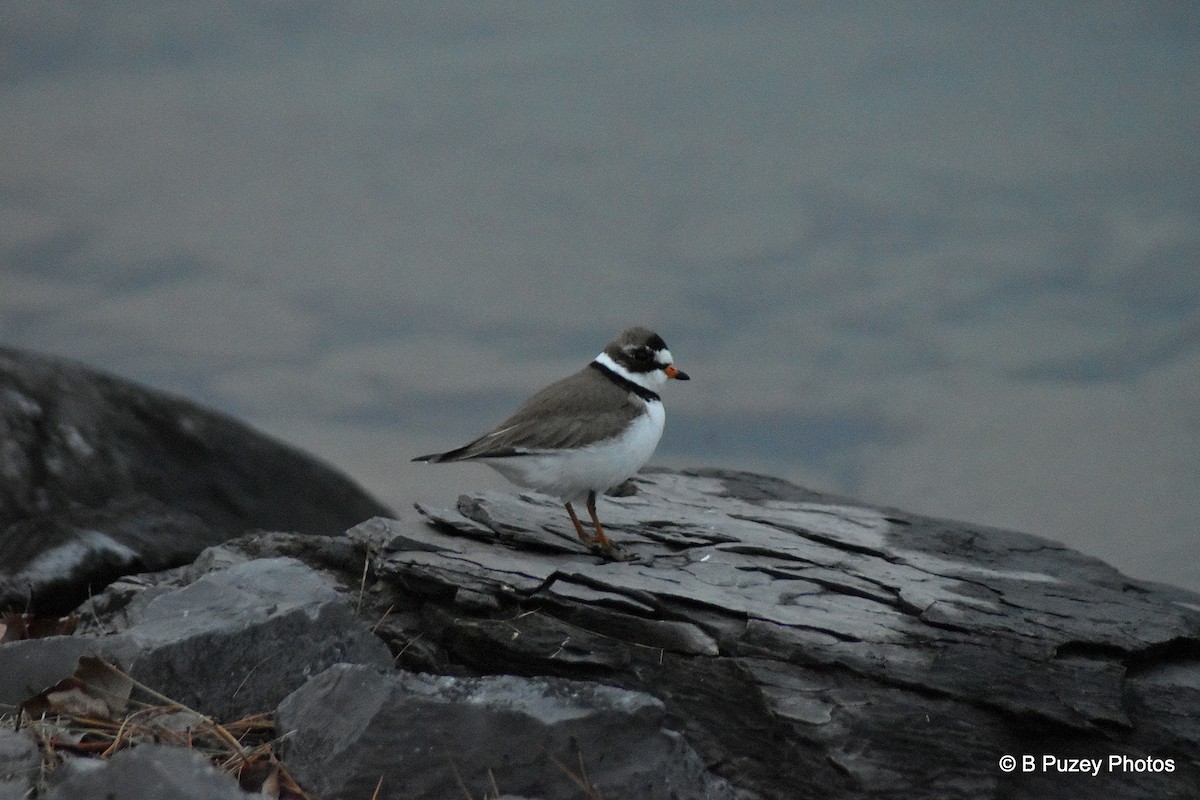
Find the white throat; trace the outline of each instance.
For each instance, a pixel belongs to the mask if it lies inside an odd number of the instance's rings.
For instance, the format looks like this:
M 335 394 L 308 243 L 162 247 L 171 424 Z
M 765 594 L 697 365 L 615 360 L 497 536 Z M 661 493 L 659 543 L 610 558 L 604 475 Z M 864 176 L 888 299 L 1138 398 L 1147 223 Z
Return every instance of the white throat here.
M 666 374 L 661 370 L 655 370 L 651 372 L 633 373 L 615 361 L 606 353 L 602 352 L 593 360 L 623 378 L 651 391 L 657 391 L 667 380 Z

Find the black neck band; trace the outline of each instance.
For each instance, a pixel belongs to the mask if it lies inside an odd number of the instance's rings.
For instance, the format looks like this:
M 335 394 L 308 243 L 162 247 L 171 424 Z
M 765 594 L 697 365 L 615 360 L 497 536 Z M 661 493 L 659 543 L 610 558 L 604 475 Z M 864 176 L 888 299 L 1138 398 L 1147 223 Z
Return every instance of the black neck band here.
M 621 375 L 602 363 L 593 360 L 589 365 L 598 371 L 618 386 L 631 392 L 648 402 L 662 400 L 658 394 Z

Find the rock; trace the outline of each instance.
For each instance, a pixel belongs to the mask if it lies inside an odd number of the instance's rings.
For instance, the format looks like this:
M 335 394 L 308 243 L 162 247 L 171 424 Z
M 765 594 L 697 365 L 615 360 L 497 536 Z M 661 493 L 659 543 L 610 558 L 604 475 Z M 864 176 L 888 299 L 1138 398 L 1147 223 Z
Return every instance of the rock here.
M 591 781 L 623 797 L 668 790 L 669 775 L 681 797 L 730 790 L 741 800 L 775 798 L 967 797 L 1192 798 L 1200 770 L 1200 595 L 1128 579 L 1103 563 L 1037 537 L 918 517 L 815 494 L 769 478 L 714 472 L 641 474 L 635 496 L 605 500 L 600 513 L 631 561 L 604 562 L 582 548 L 557 504 L 534 495 L 487 493 L 461 499 L 457 510 L 424 509 L 360 524 L 340 538 L 256 533 L 207 551 L 191 566 L 120 582 L 89 604 L 90 635 L 0 645 L 0 678 L 42 656 L 72 659 L 90 642 L 106 642 L 134 655 L 135 676 L 208 709 L 238 713 L 250 706 L 221 706 L 249 674 L 281 668 L 294 689 L 307 675 L 281 662 L 285 647 L 364 625 L 350 618 L 357 608 L 409 673 L 389 673 L 383 651 L 361 657 L 371 669 L 331 666 L 282 703 L 280 719 L 295 730 L 286 765 L 320 795 L 347 786 L 369 797 L 381 773 L 417 792 L 457 794 L 450 762 L 425 748 L 394 773 L 406 730 L 444 730 L 473 793 L 492 792 L 484 764 L 512 768 L 499 792 L 540 799 L 579 788 L 554 783 L 565 771 L 536 764 L 518 730 L 539 731 L 560 762 L 570 735 L 544 718 L 537 697 L 556 690 L 628 700 L 640 744 L 621 750 L 622 737 L 587 738 L 599 725 L 573 728 Z M 350 650 L 336 643 L 323 655 L 297 654 L 315 673 Z M 1101 759 L 1097 776 L 1065 772 L 1069 759 Z M 276 625 L 283 636 L 257 634 L 259 624 Z M 1005 754 L 1017 758 L 1016 772 L 1000 770 Z M 263 691 L 253 701 L 260 705 L 282 695 Z M 658 783 L 639 784 L 653 763 Z M 574 709 L 587 719 L 602 703 Z M 172 627 L 195 616 L 197 629 Z M 300 596 L 318 600 L 304 612 Z M 520 739 L 523 761 L 509 748 Z
M 61 614 L 120 575 L 188 563 L 204 548 L 259 528 L 337 535 L 353 524 L 389 511 L 341 474 L 312 457 L 261 434 L 228 417 L 179 398 L 97 372 L 78 363 L 0 347 L 0 554 L 0 608 Z
M 41 760 L 35 741 L 23 732 L 0 728 L 0 800 L 20 800 L 26 797 L 40 775 Z
M 262 795 L 243 792 L 232 778 L 221 772 L 198 752 L 178 747 L 148 744 L 116 753 L 108 760 L 72 759 L 55 771 L 53 784 L 45 800 L 80 800 L 84 798 L 103 798 L 107 800 L 248 800 Z
M 360 523 L 341 537 L 323 536 L 377 511 L 343 479 L 211 412 L 68 365 L 0 351 L 0 549 L 5 555 L 4 603 L 30 594 L 49 607 L 82 586 L 130 568 L 177 563 L 204 541 L 225 541 L 187 566 L 121 580 L 89 601 L 77 635 L 0 644 L 0 711 L 71 671 L 82 653 L 105 654 L 157 691 L 218 717 L 266 711 L 279 701 L 289 770 L 320 795 L 370 797 L 382 773 L 385 793 L 463 797 L 455 771 L 474 794 L 537 798 L 586 796 L 588 783 L 608 797 L 867 798 L 1195 798 L 1200 771 L 1200 594 L 1129 579 L 1101 562 L 1034 536 L 932 519 L 830 497 L 766 477 L 718 471 L 643 473 L 632 495 L 604 500 L 599 514 L 630 560 L 605 562 L 583 548 L 557 502 L 534 495 L 489 492 L 462 498 L 455 510 L 420 509 Z M 132 757 L 146 771 L 178 756 L 143 748 L 91 766 L 97 775 L 120 776 Z M 77 761 L 51 796 L 105 796 L 80 787 L 87 761 Z M 255 533 L 225 542 L 257 521 L 300 533 Z
M 372 795 L 381 776 L 384 796 L 423 799 L 484 795 L 498 790 L 546 800 L 567 800 L 585 796 L 733 800 L 730 786 L 711 776 L 681 736 L 666 728 L 664 704 L 646 694 L 564 679 L 505 676 L 460 679 L 408 673 L 386 673 L 369 667 L 337 665 L 315 677 L 280 704 L 277 724 L 285 740 L 284 758 L 301 784 L 324 800 L 355 800 Z
M 259 559 L 204 575 L 184 588 L 151 599 L 133 626 L 104 647 L 136 679 L 192 708 L 223 720 L 271 709 L 306 678 L 334 663 L 351 662 L 390 666 L 392 656 L 355 616 L 346 599 L 311 569 L 290 558 Z
M 80 602 L 90 591 L 98 591 L 115 579 L 133 572 L 162 570 L 194 558 L 201 549 L 220 541 L 225 534 L 205 524 L 195 514 L 170 508 L 151 498 L 124 497 L 99 508 L 72 508 L 15 521 L 0 532 L 0 546 L 11 560 L 0 568 L 0 607 L 27 607 L 46 614 L 62 614 Z
M 386 647 L 355 616 L 348 602 L 327 580 L 293 558 L 255 559 L 202 575 L 184 587 L 158 593 L 128 618 L 126 631 L 104 636 L 54 637 L 0 644 L 0 704 L 13 707 L 42 689 L 71 674 L 81 654 L 97 654 L 127 671 L 132 677 L 173 700 L 223 721 L 269 710 L 313 674 L 334 663 L 350 662 L 389 666 L 392 658 Z
M 599 513 L 632 561 L 604 562 L 582 549 L 560 507 L 543 497 L 488 492 L 461 500 L 457 511 L 421 509 L 426 526 L 409 514 L 396 521 L 373 519 L 349 533 L 374 548 L 372 602 L 405 609 L 378 626 L 404 667 L 416 671 L 561 676 L 644 692 L 659 698 L 704 762 L 746 797 L 1041 797 L 1068 791 L 1075 797 L 1194 797 L 1200 766 L 1200 595 L 1135 581 L 1098 561 L 1034 536 L 930 519 L 823 497 L 772 479 L 714 472 L 642 474 L 635 497 L 605 500 Z M 1002 772 L 998 759 L 1005 756 L 1128 757 L 1094 778 L 1043 770 Z

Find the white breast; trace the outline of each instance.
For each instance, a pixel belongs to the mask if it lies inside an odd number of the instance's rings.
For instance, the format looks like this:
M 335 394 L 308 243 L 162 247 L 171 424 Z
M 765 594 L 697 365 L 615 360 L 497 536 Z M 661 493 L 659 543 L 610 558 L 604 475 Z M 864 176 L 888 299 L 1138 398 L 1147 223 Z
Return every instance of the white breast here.
M 665 419 L 665 413 L 661 401 L 646 402 L 646 412 L 635 419 L 621 436 L 579 448 L 549 451 L 499 459 L 482 459 L 513 483 L 560 498 L 565 502 L 583 499 L 589 491 L 601 493 L 620 484 L 635 474 L 651 457 L 662 435 Z

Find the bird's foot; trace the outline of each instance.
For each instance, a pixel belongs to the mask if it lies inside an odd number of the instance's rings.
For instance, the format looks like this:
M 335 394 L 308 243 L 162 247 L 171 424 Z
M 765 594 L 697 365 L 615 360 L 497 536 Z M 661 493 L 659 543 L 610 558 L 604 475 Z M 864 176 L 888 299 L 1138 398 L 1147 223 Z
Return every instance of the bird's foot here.
M 594 553 L 604 558 L 609 561 L 620 562 L 625 562 L 631 560 L 632 556 L 616 546 L 610 541 L 606 541 L 602 543 L 596 542 L 589 545 L 589 549 Z

